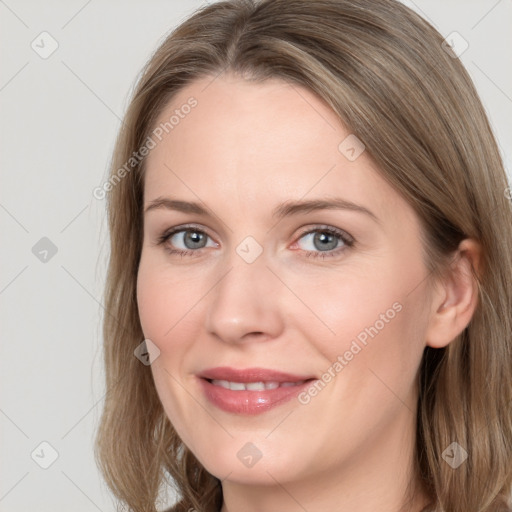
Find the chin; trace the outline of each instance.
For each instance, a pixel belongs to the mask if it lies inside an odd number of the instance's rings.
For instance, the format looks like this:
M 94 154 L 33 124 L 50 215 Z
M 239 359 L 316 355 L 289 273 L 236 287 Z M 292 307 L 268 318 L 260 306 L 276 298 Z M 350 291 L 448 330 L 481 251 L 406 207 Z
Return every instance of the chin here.
M 283 445 L 271 444 L 267 439 L 268 450 L 263 446 L 263 442 L 256 441 L 252 443 L 245 438 L 244 440 L 233 439 L 224 449 L 219 445 L 217 451 L 209 451 L 207 455 L 200 457 L 196 456 L 208 472 L 221 480 L 228 480 L 242 484 L 261 485 L 275 485 L 276 481 L 282 482 L 288 480 L 298 478 L 300 473 L 306 470 L 303 458 L 297 460 L 300 449 L 294 449 L 290 447 L 287 452 Z M 285 457 L 286 453 L 295 454 L 295 457 Z

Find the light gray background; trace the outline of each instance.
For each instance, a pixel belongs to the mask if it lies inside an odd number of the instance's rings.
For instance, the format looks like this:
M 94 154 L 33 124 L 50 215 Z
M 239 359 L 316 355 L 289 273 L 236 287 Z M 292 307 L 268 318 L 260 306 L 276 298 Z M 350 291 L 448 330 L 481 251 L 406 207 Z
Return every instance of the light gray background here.
M 133 83 L 143 64 L 168 32 L 204 1 L 140 1 L 108 0 L 38 1 L 0 0 L 0 93 L 1 165 L 0 218 L 3 240 L 0 292 L 2 330 L 0 384 L 1 401 L 0 412 L 0 511 L 114 511 L 114 505 L 96 467 L 91 448 L 104 397 L 101 351 L 102 290 L 107 259 L 104 202 L 94 198 L 91 191 L 105 180 L 113 144 Z M 470 45 L 461 58 L 474 80 L 487 109 L 510 174 L 512 111 L 512 73 L 509 59 L 511 50 L 512 0 L 409 1 L 404 2 L 428 19 L 445 36 L 457 30 Z M 30 46 L 43 30 L 49 32 L 60 46 L 51 56 L 44 60 Z M 45 263 L 36 258 L 31 249 L 43 237 L 50 238 L 58 252 Z M 39 444 L 46 440 L 59 454 L 49 469 L 42 469 L 31 456 L 41 463 L 50 462 L 51 450 Z

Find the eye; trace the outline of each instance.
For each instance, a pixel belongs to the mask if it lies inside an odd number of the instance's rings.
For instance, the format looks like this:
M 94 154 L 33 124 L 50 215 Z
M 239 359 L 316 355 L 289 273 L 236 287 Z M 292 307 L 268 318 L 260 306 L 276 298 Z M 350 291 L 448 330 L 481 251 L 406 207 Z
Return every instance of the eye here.
M 167 231 L 158 239 L 157 244 L 162 245 L 169 241 L 165 249 L 171 254 L 179 254 L 183 256 L 195 255 L 201 249 L 208 247 L 207 242 L 210 237 L 205 231 L 194 226 L 181 226 Z M 209 247 L 217 247 L 216 243 L 212 241 Z
M 302 235 L 296 243 L 300 249 L 307 252 L 307 257 L 319 257 L 323 258 L 338 255 L 345 250 L 354 245 L 354 239 L 346 233 L 336 228 L 328 226 L 322 226 L 308 231 Z M 300 245 L 299 240 L 303 240 L 302 247 Z
M 355 241 L 348 233 L 330 226 L 320 226 L 303 233 L 294 245 L 306 253 L 307 257 L 319 257 L 323 258 L 338 255 L 342 252 L 353 246 Z M 204 230 L 192 225 L 172 228 L 159 237 L 157 241 L 157 245 L 165 245 L 165 250 L 171 254 L 178 254 L 182 256 L 196 256 L 200 254 L 202 249 L 209 247 L 219 247 Z M 208 246 L 208 239 L 212 242 Z M 298 243 L 303 240 L 302 244 Z

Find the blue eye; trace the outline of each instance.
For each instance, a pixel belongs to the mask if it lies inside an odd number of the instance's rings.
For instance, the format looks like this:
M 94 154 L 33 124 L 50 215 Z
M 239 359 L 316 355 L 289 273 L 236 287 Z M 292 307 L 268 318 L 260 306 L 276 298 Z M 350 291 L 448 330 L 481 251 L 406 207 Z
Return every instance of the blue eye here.
M 163 244 L 168 241 L 172 242 L 172 247 L 178 247 L 177 249 L 166 248 L 167 251 L 172 254 L 179 254 L 182 256 L 191 255 L 198 252 L 198 250 L 207 247 L 206 243 L 209 236 L 206 232 L 198 228 L 192 226 L 186 227 L 182 226 L 165 233 L 158 239 L 158 244 Z M 209 246 L 218 246 L 214 243 Z M 184 247 L 179 247 L 180 243 Z
M 353 246 L 354 240 L 350 235 L 338 229 L 328 226 L 322 226 L 310 230 L 302 234 L 296 243 L 303 239 L 305 240 L 305 247 L 298 247 L 305 253 L 307 257 L 319 257 L 323 258 L 337 255 L 341 252 Z M 208 246 L 208 239 L 212 239 L 205 231 L 194 226 L 180 226 L 164 233 L 157 241 L 157 245 L 162 245 L 169 241 L 170 248 L 166 246 L 166 251 L 171 254 L 178 254 L 182 256 L 196 256 L 201 253 L 201 249 L 209 247 L 216 247 L 219 245 L 212 241 Z
M 299 239 L 300 240 L 304 239 L 306 247 L 301 249 L 308 253 L 306 257 L 319 257 L 323 258 L 337 255 L 354 244 L 354 239 L 342 231 L 331 227 L 320 227 L 308 231 L 302 235 Z

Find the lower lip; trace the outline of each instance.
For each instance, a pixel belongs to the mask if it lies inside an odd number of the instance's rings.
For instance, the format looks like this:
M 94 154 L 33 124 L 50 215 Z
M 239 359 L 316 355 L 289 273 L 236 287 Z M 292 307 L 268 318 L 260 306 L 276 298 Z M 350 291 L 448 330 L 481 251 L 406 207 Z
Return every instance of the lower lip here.
M 214 385 L 204 378 L 199 378 L 205 394 L 208 400 L 217 407 L 227 412 L 241 414 L 253 415 L 262 413 L 287 402 L 298 395 L 299 393 L 312 384 L 312 380 L 307 381 L 299 385 L 259 391 L 253 390 L 241 390 L 237 391 L 224 388 L 220 386 Z

